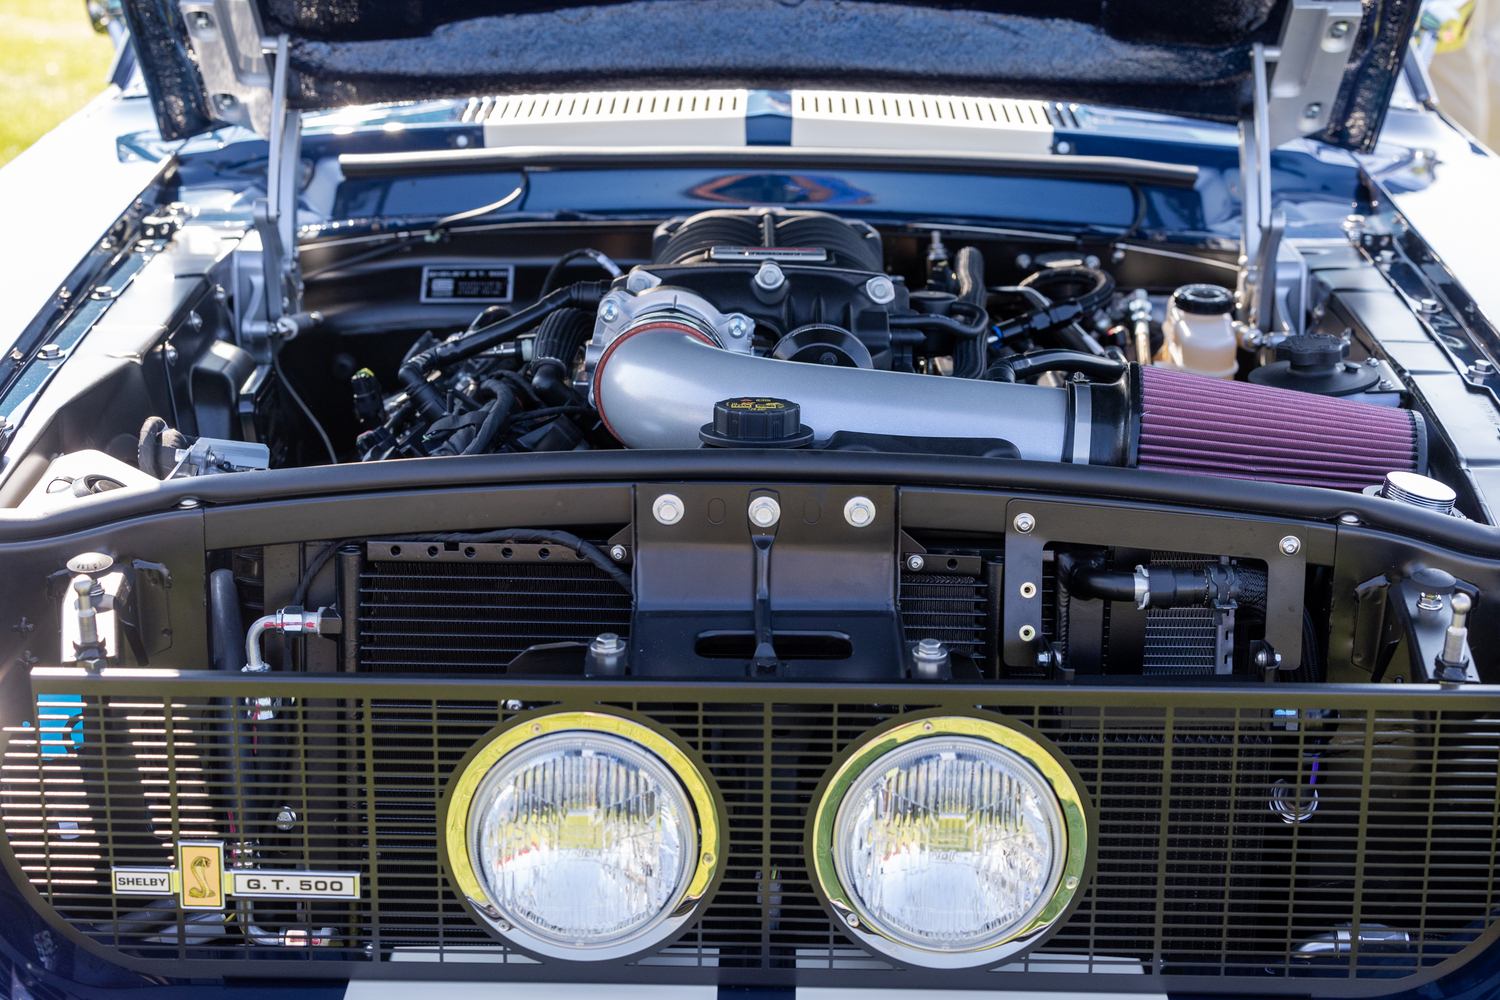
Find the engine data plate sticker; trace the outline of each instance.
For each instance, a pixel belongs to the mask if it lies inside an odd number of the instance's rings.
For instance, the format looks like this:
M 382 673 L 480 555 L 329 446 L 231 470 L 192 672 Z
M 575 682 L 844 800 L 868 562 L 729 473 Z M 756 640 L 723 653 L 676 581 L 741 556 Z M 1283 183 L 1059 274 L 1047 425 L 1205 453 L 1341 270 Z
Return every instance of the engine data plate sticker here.
M 175 894 L 174 877 L 176 873 L 175 869 L 165 868 L 147 868 L 117 867 L 111 869 L 113 894 L 121 896 L 170 896 Z
M 482 267 L 457 267 L 423 266 L 420 303 L 462 302 L 467 303 L 507 303 L 513 300 L 514 265 L 501 265 Z
M 245 898 L 289 899 L 327 898 L 342 899 L 358 899 L 360 895 L 358 873 L 290 870 L 257 870 L 239 869 L 231 871 L 233 896 Z

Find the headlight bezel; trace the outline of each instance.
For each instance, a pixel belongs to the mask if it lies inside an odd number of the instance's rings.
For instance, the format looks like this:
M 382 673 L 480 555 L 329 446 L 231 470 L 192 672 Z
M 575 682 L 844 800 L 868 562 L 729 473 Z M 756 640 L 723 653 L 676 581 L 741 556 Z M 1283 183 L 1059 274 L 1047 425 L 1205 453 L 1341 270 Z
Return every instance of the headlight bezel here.
M 1041 943 L 1075 907 L 1092 873 L 1093 855 L 1090 833 L 1096 826 L 1091 803 L 1082 792 L 1083 782 L 1072 765 L 1031 729 L 1008 718 L 986 714 L 960 715 L 939 710 L 902 716 L 866 734 L 828 769 L 814 796 L 814 810 L 807 829 L 806 852 L 812 867 L 816 892 L 846 933 L 873 950 L 913 966 L 947 969 L 969 968 L 1002 963 Z M 939 737 L 978 738 L 1015 753 L 1032 766 L 1056 797 L 1067 839 L 1057 887 L 1047 904 L 1030 922 L 986 947 L 967 951 L 937 951 L 918 948 L 894 938 L 860 916 L 852 895 L 843 885 L 835 864 L 835 825 L 840 807 L 858 778 L 885 756 L 921 740 Z
M 547 958 L 581 961 L 619 960 L 659 947 L 684 930 L 697 915 L 703 901 L 711 895 L 721 878 L 726 820 L 721 797 L 687 747 L 643 721 L 600 711 L 555 711 L 521 714 L 487 734 L 460 763 L 438 806 L 443 817 L 442 862 L 465 904 L 478 921 L 506 943 Z M 654 756 L 682 786 L 696 822 L 697 850 L 684 893 L 668 915 L 629 939 L 602 947 L 562 947 L 506 920 L 490 899 L 475 869 L 469 850 L 469 818 L 478 789 L 494 767 L 506 756 L 541 739 L 568 733 L 617 737 Z

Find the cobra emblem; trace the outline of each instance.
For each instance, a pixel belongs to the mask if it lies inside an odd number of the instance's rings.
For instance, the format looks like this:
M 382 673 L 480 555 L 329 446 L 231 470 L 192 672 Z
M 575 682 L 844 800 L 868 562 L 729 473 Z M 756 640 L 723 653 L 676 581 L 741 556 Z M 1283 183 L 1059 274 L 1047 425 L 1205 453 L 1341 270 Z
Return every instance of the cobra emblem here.
M 191 875 L 198 884 L 188 889 L 188 895 L 193 898 L 202 899 L 211 898 L 216 894 L 205 877 L 205 872 L 211 866 L 208 858 L 200 856 L 193 859 L 190 866 Z

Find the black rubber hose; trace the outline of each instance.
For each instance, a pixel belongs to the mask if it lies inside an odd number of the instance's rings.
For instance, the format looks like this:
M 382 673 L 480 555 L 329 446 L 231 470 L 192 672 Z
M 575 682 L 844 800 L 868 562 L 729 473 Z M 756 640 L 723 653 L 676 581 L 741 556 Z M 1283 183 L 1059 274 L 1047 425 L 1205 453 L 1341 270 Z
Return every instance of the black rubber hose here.
M 539 299 L 534 303 L 488 326 L 477 328 L 411 356 L 398 368 L 398 379 L 403 389 L 414 399 L 424 415 L 433 421 L 446 414 L 446 402 L 438 391 L 427 382 L 427 373 L 433 369 L 469 358 L 514 337 L 535 325 L 558 309 L 572 307 L 594 311 L 608 286 L 608 282 L 580 282 L 555 291 Z
M 619 276 L 620 271 L 606 255 L 599 251 L 591 248 L 581 248 L 572 250 L 565 254 L 550 268 L 545 277 L 539 296 L 545 296 L 553 290 L 565 267 L 574 260 L 585 257 L 591 259 L 602 269 L 611 273 L 611 277 Z
M 537 329 L 533 346 L 533 367 L 545 359 L 555 360 L 565 368 L 571 365 L 578 352 L 593 333 L 594 323 L 591 315 L 575 308 L 561 308 L 547 316 Z
M 891 330 L 906 329 L 915 329 L 930 332 L 945 332 L 961 338 L 978 339 L 989 330 L 989 323 L 987 315 L 973 321 L 967 322 L 946 316 L 932 314 L 890 315 L 888 322 Z
M 958 301 L 974 308 L 983 319 L 984 327 L 988 327 L 987 299 L 988 295 L 984 280 L 984 263 L 982 255 L 977 248 L 966 246 L 959 250 L 954 262 L 954 271 L 957 282 Z M 987 347 L 982 337 L 964 337 L 955 342 L 953 376 L 976 379 L 984 375 Z
M 158 479 L 162 478 L 156 461 L 160 435 L 167 429 L 168 425 L 164 419 L 158 416 L 150 416 L 144 423 L 139 433 L 138 442 L 137 463 L 140 470 Z
M 483 454 L 499 434 L 509 419 L 516 403 L 515 393 L 507 384 L 497 380 L 488 380 L 481 384 L 481 389 L 485 390 L 494 397 L 489 407 L 489 411 L 470 444 L 461 453 L 467 455 Z
M 1074 303 L 1087 314 L 1109 303 L 1116 286 L 1115 278 L 1107 272 L 1098 269 L 1085 267 L 1060 267 L 1044 269 L 1026 277 L 1020 284 L 1024 287 L 1031 287 L 1042 293 L 1055 303 Z
M 216 670 L 238 671 L 245 666 L 246 654 L 245 646 L 246 634 L 242 620 L 239 596 L 232 569 L 213 570 L 209 578 L 209 597 L 211 621 L 213 665 Z
M 1004 382 L 1018 382 L 1051 371 L 1080 372 L 1092 378 L 1107 381 L 1117 380 L 1127 369 L 1129 364 L 1109 358 L 1078 351 L 1047 349 L 1003 358 L 992 365 L 984 374 L 985 379 Z
M 1257 568 L 1243 567 L 1226 568 L 1215 565 L 1194 569 L 1147 564 L 1150 595 L 1149 606 L 1160 608 L 1205 606 L 1213 599 L 1233 599 L 1240 607 L 1264 617 L 1267 604 L 1266 572 Z M 1093 564 L 1076 562 L 1071 556 L 1060 556 L 1059 569 L 1068 591 L 1081 599 L 1097 599 L 1122 602 L 1136 602 L 1135 571 L 1108 570 Z

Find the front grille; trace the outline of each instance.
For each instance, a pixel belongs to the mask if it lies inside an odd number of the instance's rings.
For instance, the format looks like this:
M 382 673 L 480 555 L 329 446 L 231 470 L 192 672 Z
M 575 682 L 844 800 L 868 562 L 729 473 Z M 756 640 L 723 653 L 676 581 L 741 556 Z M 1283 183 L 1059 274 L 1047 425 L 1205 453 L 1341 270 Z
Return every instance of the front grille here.
M 184 976 L 253 975 L 364 977 L 379 962 L 430 961 L 434 977 L 499 980 L 589 977 L 602 981 L 907 986 L 914 971 L 924 985 L 974 989 L 1078 989 L 1072 975 L 1126 970 L 1129 989 L 1306 995 L 1320 978 L 1342 979 L 1341 996 L 1369 995 L 1419 983 L 1468 958 L 1498 915 L 1494 878 L 1500 703 L 1488 696 L 1404 691 L 1351 696 L 1239 689 L 1233 696 L 1165 688 L 1110 691 L 991 685 L 924 689 L 917 705 L 907 689 L 799 688 L 590 685 L 467 680 L 421 683 L 390 679 L 242 678 L 202 675 L 173 680 L 50 678 L 31 719 L 7 726 L 3 811 L 6 863 L 40 909 L 141 971 Z M 972 711 L 976 705 L 1034 727 L 1073 763 L 1094 806 L 1095 873 L 1076 912 L 1032 955 L 994 970 L 906 970 L 860 948 L 831 924 L 814 895 L 804 854 L 805 824 L 817 784 L 842 751 L 878 723 L 919 708 Z M 723 792 L 729 824 L 724 883 L 687 936 L 633 963 L 538 962 L 496 944 L 467 916 L 437 863 L 438 797 L 463 756 L 495 725 L 522 710 L 551 707 L 633 711 L 685 741 Z M 364 884 L 360 901 L 271 902 L 184 924 L 179 909 L 109 894 L 110 866 L 168 866 L 176 839 L 224 840 L 231 855 L 256 866 L 361 872 Z M 1312 818 L 1289 824 L 1270 802 L 1299 802 L 1299 789 L 1318 793 Z M 275 721 L 251 724 L 233 698 L 277 698 Z M 277 831 L 273 817 L 288 809 L 299 818 L 292 831 Z M 1089 979 L 1089 990 L 1108 990 L 1115 977 Z
M 585 642 L 606 631 L 628 636 L 632 596 L 594 565 L 574 559 L 571 551 L 534 545 L 508 547 L 486 546 L 504 552 L 526 548 L 548 552 L 552 561 L 506 562 L 407 561 L 369 558 L 360 573 L 358 637 L 360 669 L 377 672 L 497 673 L 529 646 L 563 642 Z

